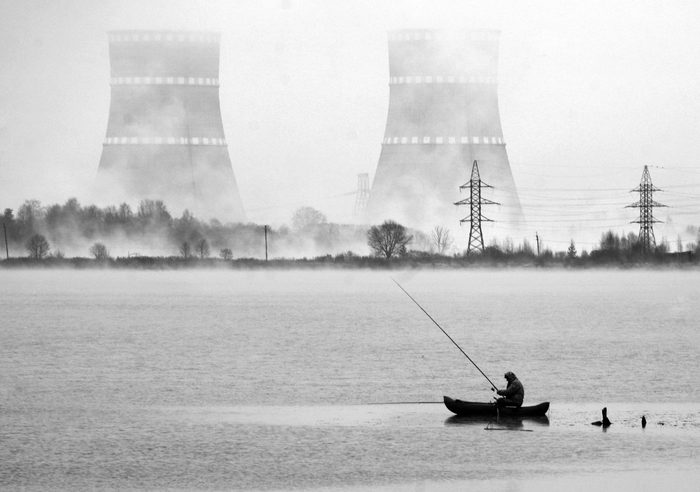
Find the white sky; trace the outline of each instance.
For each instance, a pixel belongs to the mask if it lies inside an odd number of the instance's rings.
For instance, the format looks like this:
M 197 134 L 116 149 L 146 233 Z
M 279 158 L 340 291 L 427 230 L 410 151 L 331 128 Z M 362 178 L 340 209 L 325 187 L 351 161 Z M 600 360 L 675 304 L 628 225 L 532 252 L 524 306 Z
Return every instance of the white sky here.
M 656 225 L 657 239 L 664 234 L 673 244 L 686 225 L 700 225 L 700 123 L 700 3 L 691 1 L 499 1 L 432 0 L 396 1 L 278 0 L 258 1 L 95 1 L 2 0 L 0 7 L 0 207 L 17 208 L 26 198 L 37 198 L 46 203 L 63 202 L 71 195 L 88 202 L 106 129 L 110 93 L 107 31 L 118 29 L 178 29 L 221 31 L 221 104 L 226 136 L 243 203 L 252 222 L 287 224 L 295 207 L 313 205 L 335 221 L 350 221 L 358 172 L 375 173 L 388 105 L 387 30 L 398 28 L 500 28 L 499 95 L 503 129 L 512 169 L 530 225 L 553 249 L 564 249 L 572 236 L 587 250 L 606 228 L 636 232 L 636 209 L 620 208 L 638 198 L 627 191 L 638 185 L 644 164 L 649 164 L 654 184 L 667 191 L 654 197 L 674 208 L 657 210 L 657 216 L 672 223 Z

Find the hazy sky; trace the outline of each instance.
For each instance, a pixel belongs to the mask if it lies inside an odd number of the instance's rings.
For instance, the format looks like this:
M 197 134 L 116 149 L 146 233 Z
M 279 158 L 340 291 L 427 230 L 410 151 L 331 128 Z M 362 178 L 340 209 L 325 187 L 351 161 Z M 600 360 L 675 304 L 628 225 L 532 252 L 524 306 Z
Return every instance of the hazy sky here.
M 495 28 L 501 30 L 499 92 L 503 130 L 512 169 L 530 225 L 556 250 L 574 236 L 586 249 L 607 228 L 634 232 L 639 227 L 628 224 L 639 212 L 621 207 L 639 198 L 627 192 L 638 184 L 644 165 L 648 163 L 655 184 L 667 191 L 654 198 L 674 207 L 657 211 L 657 216 L 672 223 L 657 226 L 657 237 L 665 233 L 672 242 L 689 225 L 700 225 L 700 138 L 700 55 L 700 3 L 691 1 L 642 2 L 582 1 L 334 1 L 271 0 L 267 1 L 75 1 L 3 0 L 0 15 L 0 206 L 16 208 L 27 198 L 63 203 L 71 195 L 87 202 L 97 169 L 106 128 L 110 94 L 107 31 L 118 29 L 197 29 L 221 31 L 221 103 L 224 127 L 242 199 L 250 220 L 274 224 L 287 223 L 295 207 L 311 204 L 336 221 L 350 220 L 358 172 L 368 172 L 373 178 L 383 136 L 388 100 L 387 30 L 398 28 Z

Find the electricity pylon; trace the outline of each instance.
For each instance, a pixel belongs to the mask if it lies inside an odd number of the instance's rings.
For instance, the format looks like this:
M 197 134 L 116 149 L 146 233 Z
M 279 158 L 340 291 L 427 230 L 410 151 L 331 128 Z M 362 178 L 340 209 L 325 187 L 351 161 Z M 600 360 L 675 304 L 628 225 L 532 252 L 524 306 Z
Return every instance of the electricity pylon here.
M 630 191 L 633 192 L 639 192 L 640 196 L 639 201 L 629 205 L 625 208 L 640 208 L 640 213 L 639 220 L 629 222 L 632 223 L 639 223 L 640 227 L 638 240 L 644 253 L 648 253 L 654 250 L 655 244 L 655 239 L 652 225 L 663 221 L 655 219 L 653 215 L 653 207 L 666 207 L 666 205 L 657 202 L 653 200 L 653 191 L 663 191 L 653 186 L 647 166 L 645 164 L 640 184 L 637 188 Z
M 369 198 L 369 175 L 366 173 L 358 174 L 358 182 L 356 194 L 356 197 L 353 214 L 355 218 L 360 218 L 364 215 Z
M 467 188 L 471 191 L 469 198 L 456 202 L 455 205 L 470 205 L 470 215 L 460 220 L 460 224 L 469 221 L 471 226 L 467 251 L 467 256 L 474 250 L 480 252 L 484 252 L 484 246 L 482 229 L 481 225 L 481 221 L 494 222 L 481 214 L 481 205 L 500 204 L 481 197 L 481 188 L 494 188 L 483 182 L 480 178 L 477 161 L 475 160 L 473 164 L 470 181 L 459 187 L 460 191 Z

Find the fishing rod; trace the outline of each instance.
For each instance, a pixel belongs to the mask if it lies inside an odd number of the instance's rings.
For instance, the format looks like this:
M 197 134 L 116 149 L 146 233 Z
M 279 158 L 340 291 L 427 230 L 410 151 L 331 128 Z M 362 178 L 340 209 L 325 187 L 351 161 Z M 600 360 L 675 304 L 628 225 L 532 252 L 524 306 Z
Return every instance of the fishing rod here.
M 495 385 L 469 356 L 441 326 L 437 322 L 406 290 L 393 278 L 391 278 L 394 283 L 428 316 L 428 317 L 448 338 L 463 354 L 477 369 L 486 379 L 490 383 L 493 390 L 497 389 Z

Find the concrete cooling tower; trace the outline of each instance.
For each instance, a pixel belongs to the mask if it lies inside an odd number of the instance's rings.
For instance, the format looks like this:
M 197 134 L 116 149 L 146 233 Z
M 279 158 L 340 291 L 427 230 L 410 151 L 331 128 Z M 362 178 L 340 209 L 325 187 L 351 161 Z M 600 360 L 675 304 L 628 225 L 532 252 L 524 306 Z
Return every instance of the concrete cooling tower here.
M 367 219 L 376 223 L 390 218 L 406 225 L 427 230 L 437 225 L 452 227 L 470 211 L 452 205 L 466 196 L 460 196 L 459 186 L 469 181 L 473 161 L 477 160 L 483 181 L 494 187 L 485 196 L 502 205 L 489 207 L 486 215 L 508 227 L 517 228 L 522 220 L 522 213 L 507 155 L 500 121 L 497 90 L 498 32 L 490 30 L 462 31 L 400 30 L 389 32 L 389 106 L 385 134 L 367 209 Z
M 219 34 L 199 32 L 118 31 L 109 33 L 109 47 L 111 71 L 111 101 L 106 136 L 97 176 L 97 186 L 100 200 L 109 203 L 132 202 L 144 199 L 161 199 L 176 215 L 186 208 L 203 219 L 216 218 L 223 222 L 244 220 L 245 216 L 228 152 L 222 124 L 219 99 Z

